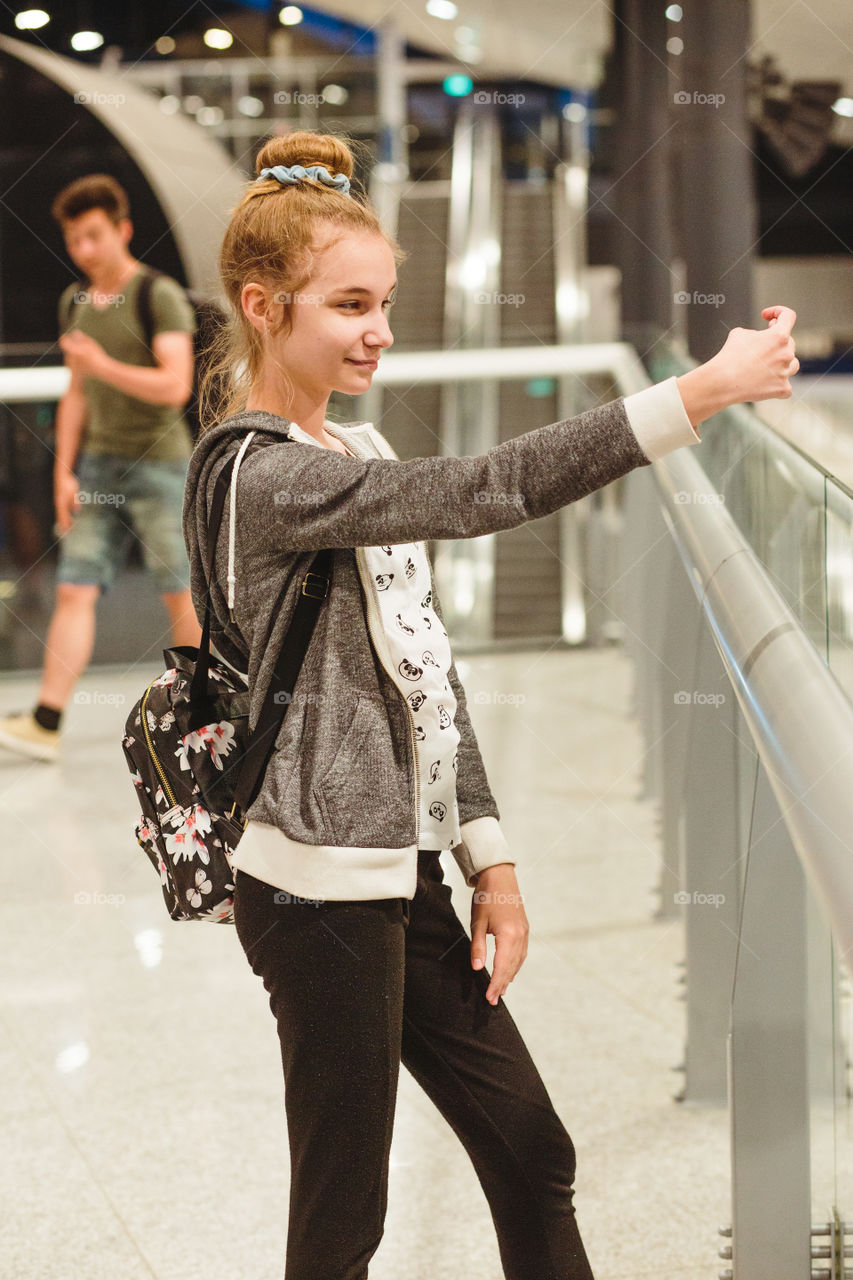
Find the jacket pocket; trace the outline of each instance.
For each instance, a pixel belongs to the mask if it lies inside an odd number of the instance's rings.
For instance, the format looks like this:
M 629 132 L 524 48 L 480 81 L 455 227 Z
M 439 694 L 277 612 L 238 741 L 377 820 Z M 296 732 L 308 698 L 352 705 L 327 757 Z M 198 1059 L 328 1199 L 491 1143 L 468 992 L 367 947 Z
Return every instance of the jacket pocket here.
M 380 846 L 401 847 L 415 838 L 412 803 L 404 762 L 396 758 L 389 722 L 389 710 L 383 698 L 360 692 L 353 716 L 330 765 L 312 789 L 331 843 L 341 846 L 370 847 Z M 391 837 L 391 832 L 399 833 L 395 842 Z

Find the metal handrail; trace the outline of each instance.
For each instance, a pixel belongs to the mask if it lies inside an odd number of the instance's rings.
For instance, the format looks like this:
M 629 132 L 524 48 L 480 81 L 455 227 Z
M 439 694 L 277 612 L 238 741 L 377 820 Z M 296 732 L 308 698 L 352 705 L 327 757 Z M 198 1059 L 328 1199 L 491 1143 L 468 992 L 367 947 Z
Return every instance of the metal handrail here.
M 805 872 L 826 914 L 843 959 L 853 953 L 853 852 L 850 845 L 853 814 L 853 705 L 773 584 L 728 511 L 715 500 L 717 496 L 699 463 L 683 449 L 652 464 L 664 504 L 664 516 L 710 629 Z M 687 492 L 695 496 L 692 503 L 677 502 L 674 495 Z
M 649 384 L 632 347 L 626 343 L 589 343 L 591 344 L 454 349 L 438 351 L 387 353 L 381 357 L 374 381 L 387 386 L 403 385 L 420 382 L 433 383 L 570 374 L 608 373 L 613 375 L 618 384 L 626 387 L 624 395 Z M 0 369 L 0 401 L 13 402 L 57 399 L 67 391 L 69 375 L 65 366 L 42 365 L 27 369 Z

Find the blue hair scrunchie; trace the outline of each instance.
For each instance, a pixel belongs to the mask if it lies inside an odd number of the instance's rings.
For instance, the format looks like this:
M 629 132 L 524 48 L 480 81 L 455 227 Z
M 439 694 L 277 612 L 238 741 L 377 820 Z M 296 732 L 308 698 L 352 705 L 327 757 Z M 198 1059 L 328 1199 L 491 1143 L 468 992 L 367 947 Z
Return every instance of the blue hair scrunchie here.
M 348 195 L 350 191 L 350 179 L 341 173 L 333 177 L 324 166 L 314 165 L 307 168 L 297 164 L 290 166 L 277 165 L 271 168 L 264 168 L 258 176 L 256 182 L 271 177 L 283 185 L 295 185 L 301 180 L 307 177 L 313 178 L 338 189 L 343 195 Z

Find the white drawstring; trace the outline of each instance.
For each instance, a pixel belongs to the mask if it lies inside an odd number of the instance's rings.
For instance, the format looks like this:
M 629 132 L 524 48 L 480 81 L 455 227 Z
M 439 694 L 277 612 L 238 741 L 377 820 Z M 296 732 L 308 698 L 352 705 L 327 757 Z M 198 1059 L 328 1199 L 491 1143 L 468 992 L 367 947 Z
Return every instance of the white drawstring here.
M 238 473 L 242 459 L 255 431 L 251 431 L 247 435 L 238 452 L 232 474 L 230 490 L 227 592 L 227 600 L 230 618 L 234 622 L 233 611 L 236 578 L 234 573 L 235 549 L 236 495 Z

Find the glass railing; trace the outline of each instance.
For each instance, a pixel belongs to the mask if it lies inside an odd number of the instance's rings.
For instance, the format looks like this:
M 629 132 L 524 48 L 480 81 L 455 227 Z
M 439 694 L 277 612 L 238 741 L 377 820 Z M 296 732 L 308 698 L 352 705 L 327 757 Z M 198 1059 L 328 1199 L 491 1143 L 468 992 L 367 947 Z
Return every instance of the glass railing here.
M 653 500 L 637 475 L 630 477 L 626 555 L 637 560 L 637 537 L 648 550 L 628 613 L 639 684 L 646 684 L 645 725 L 665 834 L 662 907 L 684 918 L 687 960 L 685 1101 L 729 1106 L 732 1141 L 732 1218 L 720 1240 L 721 1275 L 797 1280 L 809 1276 L 838 1280 L 853 1271 L 853 1175 L 853 1111 L 850 1104 L 851 1027 L 850 940 L 829 928 L 830 908 L 844 900 L 853 882 L 853 827 L 824 808 L 829 777 L 836 796 L 853 788 L 853 750 L 839 738 L 819 769 L 811 769 L 808 752 L 784 786 L 773 788 L 773 738 L 792 731 L 781 719 L 789 690 L 790 716 L 806 741 L 823 715 L 827 734 L 849 719 L 853 685 L 853 492 L 745 407 L 737 407 L 702 424 L 702 443 L 684 452 L 701 467 L 708 484 L 663 485 Z M 782 703 L 773 711 L 766 698 L 767 651 L 789 623 L 777 621 L 763 636 L 752 625 L 763 604 L 745 592 L 740 615 L 727 618 L 724 596 L 739 575 L 746 582 L 750 551 L 831 676 L 830 700 L 811 708 L 805 671 L 796 661 L 773 672 Z M 732 520 L 748 548 L 704 565 L 701 535 L 690 554 L 679 533 L 678 503 L 718 506 Z M 693 364 L 659 347 L 646 366 L 653 382 L 685 371 Z M 824 838 L 836 862 L 834 882 L 818 849 Z M 834 686 L 836 716 L 826 718 Z
M 771 579 L 847 693 L 853 699 L 853 491 L 747 409 L 740 406 L 720 413 L 700 428 L 704 441 L 692 450 Z M 647 365 L 653 382 L 686 371 L 692 365 L 673 352 L 657 352 Z M 851 429 L 853 433 L 853 407 L 851 403 Z

